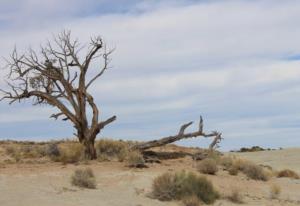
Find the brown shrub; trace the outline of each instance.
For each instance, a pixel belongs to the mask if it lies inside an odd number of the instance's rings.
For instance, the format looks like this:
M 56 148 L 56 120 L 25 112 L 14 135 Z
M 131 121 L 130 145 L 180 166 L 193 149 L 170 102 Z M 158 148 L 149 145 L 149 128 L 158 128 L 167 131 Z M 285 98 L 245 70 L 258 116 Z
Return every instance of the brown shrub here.
M 95 189 L 96 187 L 96 182 L 95 177 L 92 170 L 89 168 L 85 169 L 76 169 L 74 173 L 71 178 L 71 181 L 72 185 L 85 188 Z
M 218 171 L 217 162 L 213 159 L 208 158 L 206 159 L 205 159 L 199 162 L 197 166 L 198 171 L 204 174 L 209 174 L 213 175 Z
M 76 163 L 83 159 L 83 155 L 84 151 L 83 145 L 74 143 L 73 144 L 69 144 L 68 146 L 63 148 L 59 148 L 60 154 L 61 155 L 57 157 L 55 156 L 52 157 L 52 160 L 61 162 L 65 164 L 70 163 Z
M 277 185 L 273 184 L 270 188 L 270 198 L 273 199 L 277 199 L 279 196 L 281 192 L 281 189 L 279 185 Z
M 133 167 L 140 168 L 146 167 L 145 162 L 145 161 L 142 154 L 138 151 L 132 151 L 128 153 L 127 162 L 129 167 Z
M 243 171 L 247 176 L 248 177 L 252 179 L 257 180 L 267 181 L 269 178 L 268 174 L 267 173 L 261 166 L 253 164 L 249 164 L 247 165 L 246 165 L 244 169 L 243 170 Z
M 279 178 L 283 177 L 287 177 L 295 179 L 299 179 L 300 178 L 298 174 L 294 171 L 293 170 L 285 169 L 286 170 L 282 170 L 278 172 L 277 177 Z
M 198 206 L 202 205 L 202 203 L 197 196 L 193 195 L 193 196 L 183 198 L 182 202 L 184 206 Z
M 233 165 L 228 169 L 229 174 L 234 176 L 238 174 L 239 171 L 237 167 Z
M 240 194 L 239 190 L 235 189 L 233 190 L 232 190 L 231 194 L 227 197 L 228 199 L 229 200 L 234 203 L 241 204 L 244 202 L 243 199 L 242 195 Z
M 121 162 L 125 160 L 128 154 L 128 143 L 123 141 L 110 140 L 106 139 L 102 139 L 96 143 L 96 148 L 98 160 L 103 161 L 108 161 L 116 159 Z

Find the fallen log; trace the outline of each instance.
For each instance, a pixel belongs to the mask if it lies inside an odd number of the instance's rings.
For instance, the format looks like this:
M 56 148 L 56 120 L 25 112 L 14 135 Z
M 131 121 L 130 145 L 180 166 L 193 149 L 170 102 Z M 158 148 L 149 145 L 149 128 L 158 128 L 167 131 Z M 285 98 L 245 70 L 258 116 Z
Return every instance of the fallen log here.
M 177 135 L 170 136 L 161 138 L 161 139 L 144 142 L 133 145 L 132 148 L 134 150 L 141 150 L 141 151 L 155 147 L 157 147 L 172 143 L 179 140 L 184 139 L 195 137 L 201 137 L 199 136 L 206 138 L 211 137 L 215 137 L 213 141 L 210 145 L 209 148 L 211 149 L 215 149 L 218 145 L 222 139 L 221 134 L 220 132 L 214 131 L 210 133 L 204 133 L 203 130 L 203 120 L 201 116 L 200 117 L 199 126 L 198 131 L 189 133 L 185 133 L 185 131 L 189 126 L 193 124 L 193 122 L 192 121 L 188 123 L 182 125 Z

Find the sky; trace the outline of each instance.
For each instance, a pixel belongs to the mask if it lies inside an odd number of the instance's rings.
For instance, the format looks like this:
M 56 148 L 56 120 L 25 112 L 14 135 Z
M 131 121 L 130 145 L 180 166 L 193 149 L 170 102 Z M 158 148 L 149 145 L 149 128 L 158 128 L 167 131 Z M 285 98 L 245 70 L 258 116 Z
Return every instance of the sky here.
M 86 44 L 91 36 L 101 35 L 108 46 L 116 49 L 112 56 L 112 68 L 90 88 L 101 111 L 101 120 L 117 114 L 118 119 L 103 130 L 98 138 L 108 138 L 138 140 L 149 140 L 176 134 L 182 124 L 191 121 L 197 122 L 201 114 L 204 119 L 204 130 L 208 132 L 215 130 L 222 132 L 224 139 L 220 145 L 222 151 L 257 145 L 271 148 L 300 146 L 300 17 L 300 1 L 290 0 L 283 1 L 277 0 L 167 0 L 120 0 L 116 1 L 102 0 L 0 0 L 0 57 L 8 57 L 15 46 L 21 51 L 31 47 L 35 48 L 65 29 L 73 31 L 71 36 Z M 0 102 L 0 139 L 31 140 L 46 140 L 73 137 L 73 128 L 70 123 L 48 119 L 55 109 L 45 106 L 33 106 L 25 102 L 10 106 L 5 102 Z M 182 145 L 206 147 L 211 139 L 195 138 L 178 142 Z M 0 71 L 0 87 L 5 87 L 5 70 Z M 196 124 L 187 131 L 196 131 Z M 1 67 L 6 66 L 2 58 L 0 62 Z

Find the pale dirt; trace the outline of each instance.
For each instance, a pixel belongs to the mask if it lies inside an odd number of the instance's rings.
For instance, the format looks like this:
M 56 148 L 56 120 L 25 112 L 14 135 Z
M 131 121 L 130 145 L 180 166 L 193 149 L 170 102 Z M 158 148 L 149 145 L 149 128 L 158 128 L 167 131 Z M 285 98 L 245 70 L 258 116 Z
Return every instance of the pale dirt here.
M 124 163 L 112 162 L 92 162 L 87 165 L 83 164 L 77 165 L 62 165 L 58 163 L 30 164 L 4 164 L 0 165 L 0 206 L 90 206 L 170 206 L 181 205 L 181 203 L 176 201 L 170 202 L 162 202 L 148 197 L 151 190 L 152 180 L 157 176 L 168 171 L 179 171 L 183 169 L 196 172 L 195 164 L 190 157 L 174 160 L 165 160 L 160 164 L 151 164 L 149 168 L 143 169 L 131 169 L 126 167 Z M 244 205 L 263 205 L 267 206 L 286 205 L 300 205 L 300 180 L 294 180 L 286 178 L 272 178 L 268 182 L 256 181 L 247 179 L 242 173 L 237 176 L 231 176 L 225 171 L 219 171 L 216 176 L 206 175 L 213 183 L 218 191 L 224 196 L 228 195 L 232 190 L 236 189 L 240 191 L 244 198 Z M 299 171 L 300 163 L 300 149 L 272 151 L 254 153 L 239 153 L 234 155 L 250 159 L 261 164 L 269 165 L 276 169 L 287 168 L 291 168 Z M 97 189 L 80 189 L 70 184 L 70 177 L 76 168 L 85 168 L 87 167 L 92 168 L 96 176 L 97 182 Z M 274 184 L 280 185 L 282 192 L 278 199 L 270 199 L 270 186 Z M 219 206 L 236 205 L 223 198 L 217 201 L 214 205 Z

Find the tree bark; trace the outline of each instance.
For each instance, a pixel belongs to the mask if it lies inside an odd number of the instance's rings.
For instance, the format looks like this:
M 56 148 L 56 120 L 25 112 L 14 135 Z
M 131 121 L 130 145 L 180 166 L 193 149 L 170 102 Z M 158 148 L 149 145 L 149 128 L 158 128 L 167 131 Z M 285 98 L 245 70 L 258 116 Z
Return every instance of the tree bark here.
M 85 159 L 93 160 L 97 158 L 97 156 L 94 144 L 94 140 L 90 139 L 86 139 L 88 140 L 85 140 L 83 144 L 84 146 L 84 153 Z
M 221 138 L 221 133 L 214 131 L 210 133 L 207 134 L 203 132 L 203 120 L 201 116 L 200 117 L 199 126 L 198 131 L 189 133 L 185 133 L 185 129 L 189 127 L 189 126 L 193 124 L 193 122 L 190 122 L 181 126 L 181 127 L 178 134 L 176 135 L 166 137 L 160 138 L 162 139 L 154 140 L 137 144 L 132 147 L 132 149 L 142 150 L 146 150 L 151 148 L 156 147 L 162 146 L 167 144 L 172 143 L 179 140 L 184 139 L 201 136 L 206 138 L 209 137 L 215 137 L 213 142 L 210 147 L 213 147 L 220 142 Z M 217 138 L 218 140 L 219 141 L 215 142 Z

